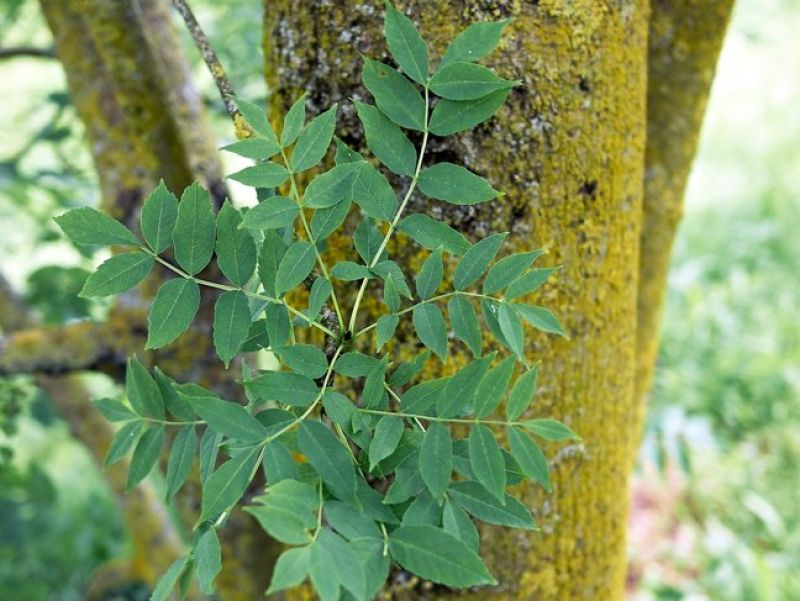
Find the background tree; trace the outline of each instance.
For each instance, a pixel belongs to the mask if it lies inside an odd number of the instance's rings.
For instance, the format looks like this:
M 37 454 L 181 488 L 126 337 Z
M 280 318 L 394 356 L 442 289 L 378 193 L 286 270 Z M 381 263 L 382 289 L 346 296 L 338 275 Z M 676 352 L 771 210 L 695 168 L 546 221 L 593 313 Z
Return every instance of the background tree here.
M 537 339 L 532 350 L 546 360 L 537 408 L 561 418 L 583 436 L 584 444 L 563 450 L 556 459 L 553 497 L 528 497 L 545 531 L 528 542 L 493 531 L 486 540 L 492 566 L 500 581 L 496 598 L 621 598 L 624 585 L 627 479 L 639 436 L 641 409 L 651 366 L 665 267 L 708 88 L 731 1 L 668 3 L 641 0 L 604 5 L 548 2 L 491 6 L 470 2 L 401 3 L 430 39 L 445 40 L 473 20 L 515 17 L 505 44 L 491 60 L 505 77 L 524 80 L 494 123 L 460 138 L 452 148 L 434 143 L 432 155 L 440 160 L 455 151 L 476 171 L 492 175 L 507 194 L 504 208 L 490 214 L 473 209 L 449 210 L 442 215 L 479 238 L 486 230 L 509 231 L 517 249 L 545 246 L 564 267 L 558 280 L 545 289 L 546 301 L 561 317 L 572 339 L 560 343 Z M 200 109 L 192 95 L 164 1 L 145 0 L 110 4 L 99 2 L 41 2 L 56 39 L 56 50 L 67 71 L 75 105 L 85 122 L 103 187 L 105 207 L 124 220 L 134 216 L 145 191 L 161 176 L 177 189 L 196 176 L 223 197 L 211 139 L 198 124 Z M 364 97 L 358 86 L 358 51 L 379 55 L 381 18 L 359 3 L 266 3 L 265 7 L 264 50 L 273 106 L 285 109 L 298 90 L 309 90 L 308 110 L 315 113 L 350 96 Z M 119 373 L 122 357 L 143 342 L 135 335 L 146 298 L 125 303 L 105 326 L 92 326 L 93 344 L 85 345 L 85 331 L 23 331 L 7 340 L 0 364 L 4 371 L 58 372 L 101 367 Z M 194 344 L 167 352 L 178 372 L 224 386 L 224 375 L 202 359 L 211 351 L 201 326 Z M 244 527 L 229 550 L 241 560 L 255 557 L 243 545 L 253 537 Z M 349 140 L 357 136 L 352 114 L 340 134 Z M 240 569 L 260 582 L 263 560 L 257 556 L 259 567 Z M 245 579 L 236 579 L 241 598 L 250 598 Z M 87 418 L 72 415 L 77 425 Z

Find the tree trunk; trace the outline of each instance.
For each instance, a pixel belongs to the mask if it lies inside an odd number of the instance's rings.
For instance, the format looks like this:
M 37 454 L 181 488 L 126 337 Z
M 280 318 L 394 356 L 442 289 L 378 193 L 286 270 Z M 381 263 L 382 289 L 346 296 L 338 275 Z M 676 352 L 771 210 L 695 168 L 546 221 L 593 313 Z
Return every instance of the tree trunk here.
M 549 2 L 501 5 L 471 2 L 398 3 L 415 19 L 438 55 L 446 42 L 470 22 L 514 17 L 500 50 L 490 60 L 503 76 L 524 81 L 491 123 L 451 141 L 435 140 L 429 163 L 456 156 L 506 194 L 502 201 L 483 207 L 446 207 L 419 197 L 409 212 L 424 211 L 442 217 L 476 241 L 490 232 L 507 231 L 514 250 L 544 247 L 550 251 L 547 263 L 565 267 L 536 300 L 557 312 L 570 335 L 569 342 L 532 334 L 528 351 L 543 361 L 535 413 L 561 418 L 583 437 L 583 443 L 560 449 L 554 462 L 554 493 L 548 496 L 531 486 L 522 491 L 544 529 L 541 535 L 493 528 L 484 532 L 482 550 L 501 584 L 493 590 L 454 596 L 481 599 L 617 599 L 623 597 L 626 562 L 625 532 L 628 502 L 628 468 L 634 448 L 629 444 L 634 407 L 636 304 L 645 140 L 647 4 L 644 0 L 606 4 Z M 356 2 L 284 2 L 266 2 L 265 53 L 269 81 L 276 90 L 275 107 L 284 110 L 300 90 L 309 92 L 311 105 L 318 111 L 337 101 L 343 102 L 344 136 L 352 141 L 360 135 L 347 97 L 369 98 L 359 85 L 360 53 L 384 58 L 381 13 Z M 421 254 L 413 244 L 403 240 L 392 247 L 392 254 L 417 265 Z M 331 246 L 349 251 L 349 242 L 340 239 Z M 408 597 L 430 596 L 415 590 Z
M 657 354 L 661 318 L 672 245 L 682 212 L 683 196 L 697 144 L 716 65 L 734 0 L 658 0 L 653 3 L 650 24 L 648 61 L 648 107 L 644 210 L 641 239 L 640 272 L 638 308 L 636 399 L 638 410 L 632 444 L 639 445 L 646 407 L 646 398 L 651 385 Z

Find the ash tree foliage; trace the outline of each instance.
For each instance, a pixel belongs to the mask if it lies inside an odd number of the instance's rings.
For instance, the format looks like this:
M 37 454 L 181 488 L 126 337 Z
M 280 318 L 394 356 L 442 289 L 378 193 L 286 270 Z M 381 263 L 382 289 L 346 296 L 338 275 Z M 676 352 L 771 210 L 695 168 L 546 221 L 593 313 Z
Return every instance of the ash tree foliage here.
M 278 135 L 260 108 L 240 100 L 238 106 L 254 134 L 224 149 L 255 160 L 255 164 L 229 177 L 259 190 L 260 203 L 243 212 L 226 202 L 215 216 L 208 191 L 195 182 L 178 198 L 161 183 L 142 205 L 140 227 L 142 240 L 122 224 L 91 208 L 74 209 L 56 220 L 74 243 L 122 248 L 86 280 L 83 296 L 119 295 L 144 280 L 158 263 L 173 276 L 162 284 L 150 308 L 147 348 L 157 349 L 171 343 L 189 327 L 199 307 L 202 287 L 217 293 L 212 342 L 226 366 L 238 355 L 266 349 L 280 361 L 280 368 L 261 372 L 239 361 L 246 406 L 193 383 L 177 383 L 157 367 L 151 372 L 133 356 L 128 362 L 126 400 L 100 399 L 95 403 L 108 419 L 121 423 L 106 460 L 111 465 L 133 450 L 127 484 L 132 488 L 151 472 L 170 438 L 165 484 L 167 501 L 181 489 L 198 459 L 203 502 L 190 553 L 175 562 L 161 579 L 152 598 L 165 599 L 175 587 L 185 592 L 194 576 L 204 592 L 211 593 L 222 562 L 217 533 L 261 469 L 267 486 L 245 507 L 270 536 L 289 546 L 276 563 L 269 593 L 293 587 L 308 579 L 323 601 L 370 599 L 380 590 L 393 566 L 448 587 L 472 587 L 496 582 L 481 559 L 476 521 L 523 529 L 537 529 L 530 511 L 505 489 L 529 477 L 549 490 L 548 464 L 538 440 L 558 441 L 576 437 L 566 426 L 552 419 L 522 419 L 535 394 L 538 367 L 524 355 L 525 323 L 544 332 L 564 335 L 559 323 L 547 309 L 523 302 L 555 269 L 533 267 L 542 250 L 500 256 L 506 233 L 496 233 L 474 243 L 439 219 L 405 211 L 415 189 L 432 201 L 471 206 L 502 197 L 484 178 L 459 165 L 443 162 L 424 166 L 428 138 L 469 130 L 493 115 L 515 85 L 477 63 L 497 46 L 505 21 L 474 24 L 453 40 L 440 63 L 431 70 L 427 46 L 411 21 L 387 3 L 384 28 L 389 48 L 400 70 L 366 57 L 361 77 L 375 104 L 354 102 L 373 161 L 335 139 L 336 105 L 307 122 L 303 96 L 287 112 Z M 449 331 L 469 348 L 475 358 L 448 377 L 419 381 L 426 361 L 447 362 Z M 388 255 L 387 244 L 394 234 L 406 236 L 431 252 L 414 278 Z M 356 212 L 358 224 L 352 232 L 353 259 L 327 265 L 325 240 Z M 423 350 L 410 360 L 397 363 L 385 348 L 403 319 L 410 319 Z M 380 290 L 386 312 L 367 324 L 359 310 L 370 282 Z M 298 176 L 319 166 L 335 141 L 335 165 L 301 188 Z M 407 191 L 399 201 L 382 168 L 402 177 Z M 214 259 L 227 284 L 197 277 Z M 453 265 L 452 289 L 443 290 L 445 267 Z M 392 349 L 412 354 L 416 339 Z M 317 330 L 320 336 L 300 335 L 300 329 Z M 354 299 L 348 313 L 339 298 Z M 509 449 L 497 443 L 502 430 Z M 489 334 L 498 350 L 487 351 Z

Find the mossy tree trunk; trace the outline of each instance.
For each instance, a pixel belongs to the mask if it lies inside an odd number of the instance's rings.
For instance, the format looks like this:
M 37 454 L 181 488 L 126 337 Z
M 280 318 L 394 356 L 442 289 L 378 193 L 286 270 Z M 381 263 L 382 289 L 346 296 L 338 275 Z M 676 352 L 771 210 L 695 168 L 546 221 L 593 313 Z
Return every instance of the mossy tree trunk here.
M 552 450 L 555 492 L 549 496 L 532 487 L 522 491 L 544 529 L 534 536 L 492 528 L 484 533 L 483 549 L 501 584 L 493 590 L 444 597 L 485 599 L 620 599 L 624 596 L 628 478 L 638 440 L 643 396 L 649 382 L 667 262 L 683 190 L 731 0 L 650 1 L 646 0 L 498 2 L 428 0 L 396 3 L 418 22 L 437 54 L 457 31 L 476 20 L 515 17 L 500 50 L 490 59 L 504 76 L 524 80 L 494 121 L 452 141 L 433 140 L 429 162 L 457 157 L 507 194 L 490 209 L 437 206 L 418 197 L 409 211 L 430 211 L 465 231 L 475 241 L 491 231 L 508 231 L 515 249 L 549 248 L 549 262 L 565 267 L 536 300 L 558 312 L 570 335 L 569 341 L 531 334 L 529 351 L 544 361 L 535 413 L 558 416 L 584 437 L 582 443 Z M 170 22 L 166 0 L 40 0 L 55 38 L 78 112 L 84 120 L 101 181 L 103 204 L 112 214 L 133 224 L 145 194 L 162 176 L 175 191 L 196 177 L 211 188 L 218 202 L 224 195 L 218 162 Z M 301 90 L 310 92 L 310 108 L 317 112 L 341 100 L 344 122 L 337 133 L 360 146 L 360 132 L 347 98 L 368 98 L 359 84 L 360 53 L 384 57 L 379 3 L 265 0 L 264 48 L 274 108 L 284 110 Z M 221 580 L 223 600 L 260 597 L 272 555 L 259 530 L 239 516 L 224 530 L 228 560 Z M 177 376 L 224 387 L 224 378 L 211 354 L 207 311 L 205 324 L 159 357 L 159 363 Z M 148 298 L 127 297 L 114 310 L 109 326 L 120 349 L 138 351 Z M 390 251 L 415 265 L 422 253 L 402 239 Z M 399 598 L 430 598 L 438 594 L 430 589 L 393 590 Z M 76 422 L 73 428 L 96 452 L 103 445 Z M 349 239 L 332 240 L 331 253 L 350 253 Z M 186 516 L 197 506 L 196 489 L 182 500 Z M 92 421 L 76 412 L 67 419 Z M 458 352 L 447 367 L 464 360 Z

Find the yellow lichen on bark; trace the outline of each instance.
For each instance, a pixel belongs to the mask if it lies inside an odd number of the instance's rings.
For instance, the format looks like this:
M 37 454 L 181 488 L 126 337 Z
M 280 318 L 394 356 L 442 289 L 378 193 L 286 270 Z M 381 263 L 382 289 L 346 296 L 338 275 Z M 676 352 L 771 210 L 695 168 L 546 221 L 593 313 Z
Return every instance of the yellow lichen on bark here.
M 646 398 L 651 385 L 657 353 L 661 318 L 672 245 L 682 212 L 683 197 L 689 173 L 696 150 L 703 118 L 718 58 L 734 0 L 657 0 L 653 2 L 649 28 L 647 119 L 644 213 L 642 227 L 638 305 L 637 358 L 637 413 L 632 444 L 638 446 L 646 408 Z
M 414 19 L 438 55 L 457 32 L 473 21 L 514 17 L 500 49 L 490 60 L 503 76 L 524 80 L 494 120 L 471 133 L 447 140 L 433 139 L 429 162 L 456 159 L 487 178 L 507 196 L 487 207 L 450 207 L 418 197 L 409 210 L 427 212 L 466 232 L 473 242 L 491 232 L 508 231 L 512 250 L 546 247 L 551 252 L 544 262 L 564 265 L 562 272 L 533 300 L 556 311 L 572 338 L 566 341 L 530 332 L 530 357 L 543 360 L 535 414 L 559 417 L 583 436 L 582 444 L 547 450 L 554 459 L 554 495 L 547 496 L 531 486 L 521 491 L 543 527 L 542 535 L 499 529 L 485 529 L 482 550 L 500 582 L 497 588 L 442 597 L 486 599 L 615 599 L 623 597 L 625 574 L 625 533 L 628 501 L 627 482 L 632 450 L 629 444 L 630 423 L 634 415 L 635 313 L 645 131 L 647 1 L 600 3 L 587 0 L 571 3 L 543 0 L 537 4 L 510 1 L 487 8 L 479 2 L 397 2 Z M 359 53 L 383 58 L 382 12 L 359 2 L 266 2 L 265 55 L 275 108 L 285 111 L 296 90 L 308 90 L 312 109 L 322 110 L 335 101 L 343 102 L 341 136 L 360 144 L 359 130 L 347 97 L 369 98 L 358 83 Z M 391 248 L 394 258 L 416 264 L 421 252 L 402 237 Z M 395 595 L 400 598 L 435 598 L 438 593 L 419 590 Z M 350 253 L 347 241 L 333 240 L 332 247 Z

